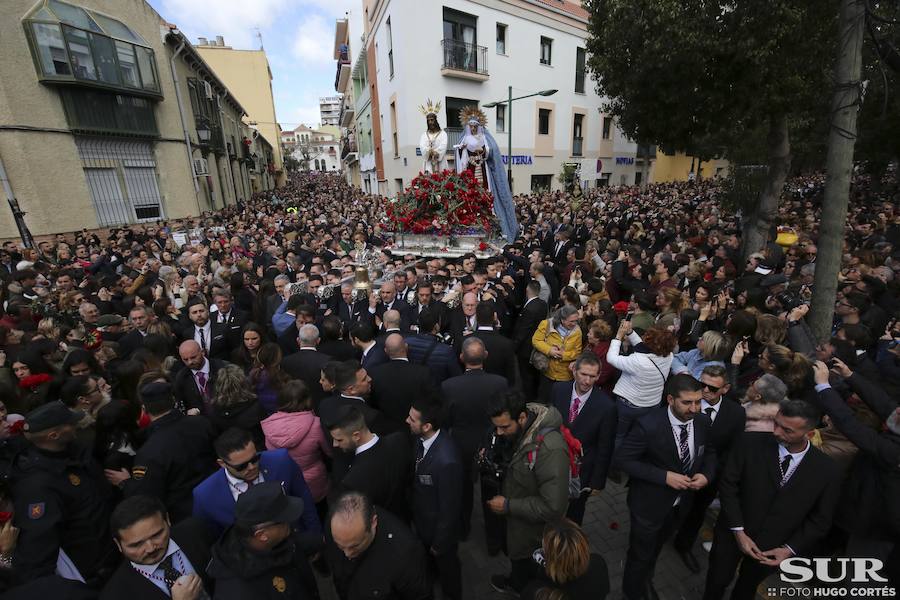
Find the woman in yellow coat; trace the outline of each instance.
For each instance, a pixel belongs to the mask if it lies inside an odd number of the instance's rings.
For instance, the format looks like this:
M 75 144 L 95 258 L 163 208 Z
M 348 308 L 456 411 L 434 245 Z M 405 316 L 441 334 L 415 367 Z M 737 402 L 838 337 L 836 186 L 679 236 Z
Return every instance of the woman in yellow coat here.
M 573 381 L 573 375 L 570 369 L 570 364 L 581 354 L 583 346 L 581 330 L 579 326 L 580 312 L 570 304 L 562 307 L 545 320 L 541 322 L 532 337 L 532 344 L 535 350 L 550 357 L 548 366 L 541 374 L 538 392 L 538 400 L 546 404 L 550 402 L 551 389 L 554 383 L 562 381 Z

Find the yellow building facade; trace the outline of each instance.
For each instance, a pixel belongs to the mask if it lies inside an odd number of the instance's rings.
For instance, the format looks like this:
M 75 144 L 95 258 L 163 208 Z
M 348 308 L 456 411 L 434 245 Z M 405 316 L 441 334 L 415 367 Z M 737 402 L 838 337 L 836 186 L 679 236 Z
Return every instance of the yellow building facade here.
M 664 154 L 661 149 L 657 149 L 656 157 L 651 167 L 650 182 L 655 183 L 689 181 L 691 172 L 697 170 L 697 158 L 688 156 L 682 152 L 671 155 Z M 706 179 L 727 177 L 730 162 L 724 159 L 715 159 L 708 161 L 704 161 L 700 166 L 700 179 Z
M 253 145 L 241 143 L 253 133 L 241 123 L 244 108 L 176 30 L 162 19 L 144 0 L 6 0 L 0 32 L 0 156 L 13 194 L 33 235 L 38 235 L 190 217 L 246 198 L 250 190 L 249 173 L 260 168 L 262 160 L 250 166 Z M 19 233 L 10 209 L 0 209 L 0 239 L 17 238 Z M 202 89 L 203 106 L 192 107 L 189 88 Z M 228 148 L 225 136 L 236 141 Z
M 282 185 L 286 179 L 283 167 L 283 154 L 280 146 L 281 130 L 276 118 L 272 86 L 272 73 L 264 50 L 240 50 L 225 45 L 223 37 L 219 36 L 213 40 L 200 39 L 200 43 L 196 47 L 197 51 L 212 68 L 216 74 L 235 95 L 247 111 L 246 121 L 255 127 L 273 146 L 274 169 L 278 185 Z

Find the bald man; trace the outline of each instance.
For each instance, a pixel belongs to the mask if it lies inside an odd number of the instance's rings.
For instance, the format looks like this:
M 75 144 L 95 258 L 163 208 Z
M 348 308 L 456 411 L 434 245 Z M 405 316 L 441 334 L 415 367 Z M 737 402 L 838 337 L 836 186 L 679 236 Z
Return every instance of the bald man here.
M 370 297 L 368 310 L 366 313 L 369 319 L 374 323 L 381 333 L 385 328 L 385 313 L 393 310 L 399 313 L 400 317 L 399 329 L 403 331 L 408 331 L 409 325 L 410 305 L 403 300 L 396 299 L 396 287 L 393 281 L 387 281 L 382 284 L 377 293 L 373 292 Z
M 213 358 L 209 359 L 205 356 L 199 343 L 194 340 L 185 340 L 179 347 L 179 356 L 186 367 L 179 371 L 173 383 L 178 408 L 185 411 L 189 414 L 200 414 L 209 415 L 211 411 L 211 403 L 216 376 L 219 370 L 229 363 Z
M 369 373 L 372 380 L 372 388 L 370 404 L 381 412 L 390 423 L 392 431 L 400 430 L 409 431 L 406 421 L 413 399 L 422 395 L 426 390 L 431 391 L 435 387 L 430 370 L 426 366 L 409 362 L 407 344 L 402 335 L 393 332 L 384 339 L 384 350 L 390 360 L 373 368 Z
M 449 313 L 449 331 L 453 339 L 454 351 L 456 355 L 460 353 L 463 341 L 477 330 L 476 310 L 478 303 L 478 295 L 474 292 L 466 292 L 462 297 L 459 305 Z
M 402 314 L 395 309 L 385 310 L 383 317 L 383 331 L 377 336 L 376 341 L 381 347 L 385 347 L 386 338 L 393 334 L 400 334 L 401 336 L 407 332 L 402 327 Z

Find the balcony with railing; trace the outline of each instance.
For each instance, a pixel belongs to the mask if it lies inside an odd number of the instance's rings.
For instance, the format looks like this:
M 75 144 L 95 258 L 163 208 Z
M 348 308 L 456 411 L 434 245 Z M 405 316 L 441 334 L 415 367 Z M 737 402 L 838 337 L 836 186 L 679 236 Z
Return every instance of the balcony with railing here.
M 442 42 L 443 54 L 442 75 L 478 81 L 486 81 L 489 77 L 487 65 L 487 51 L 486 47 L 445 38 Z
M 350 78 L 352 67 L 349 56 L 349 52 L 346 48 L 342 48 L 338 54 L 337 67 L 334 86 L 336 91 L 343 93 Z
M 348 137 L 341 140 L 341 158 L 346 159 L 349 155 L 358 151 L 356 141 L 354 137 Z
M 572 157 L 578 157 L 583 156 L 583 137 L 573 137 L 572 150 Z

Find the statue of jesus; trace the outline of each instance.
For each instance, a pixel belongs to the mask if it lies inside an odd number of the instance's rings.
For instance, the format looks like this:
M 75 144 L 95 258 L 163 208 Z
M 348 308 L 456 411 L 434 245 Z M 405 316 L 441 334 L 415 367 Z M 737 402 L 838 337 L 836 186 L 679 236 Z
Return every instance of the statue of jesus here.
M 420 111 L 425 115 L 427 128 L 420 138 L 420 147 L 423 159 L 422 173 L 429 173 L 440 172 L 448 168 L 448 162 L 446 156 L 448 142 L 447 133 L 439 126 L 438 117 L 441 103 L 433 104 L 429 98 L 425 106 L 420 106 Z

